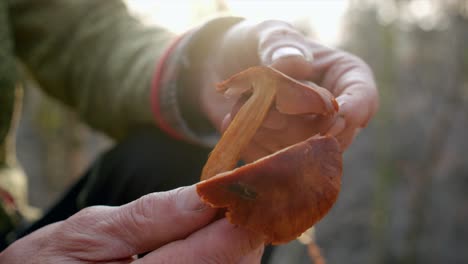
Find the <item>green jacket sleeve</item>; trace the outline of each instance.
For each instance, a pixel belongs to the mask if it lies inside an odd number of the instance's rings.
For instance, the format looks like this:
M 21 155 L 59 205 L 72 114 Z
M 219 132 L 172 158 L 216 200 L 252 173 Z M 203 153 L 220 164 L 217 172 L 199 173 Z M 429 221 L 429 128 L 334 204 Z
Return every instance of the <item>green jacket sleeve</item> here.
M 151 81 L 158 59 L 175 36 L 162 28 L 144 26 L 130 15 L 122 1 L 114 0 L 8 0 L 15 40 L 15 52 L 44 90 L 49 94 L 75 109 L 87 123 L 117 139 L 123 137 L 132 127 L 154 123 L 150 105 L 150 93 Z

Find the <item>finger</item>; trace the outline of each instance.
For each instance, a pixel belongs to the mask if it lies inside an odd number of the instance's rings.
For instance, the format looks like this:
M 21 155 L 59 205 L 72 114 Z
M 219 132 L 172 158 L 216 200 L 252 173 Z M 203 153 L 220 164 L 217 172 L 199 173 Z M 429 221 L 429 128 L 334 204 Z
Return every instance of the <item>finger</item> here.
M 120 207 L 91 207 L 81 211 L 64 222 L 64 228 L 57 241 L 65 241 L 63 246 L 74 249 L 77 243 L 91 245 L 86 251 L 77 252 L 85 258 L 91 255 L 99 259 L 116 259 L 128 257 L 153 250 L 169 242 L 184 238 L 211 222 L 217 210 L 210 208 L 201 201 L 196 192 L 195 186 L 189 186 L 166 192 L 149 194 L 135 201 Z
M 273 55 L 274 61 L 270 64 L 266 64 L 291 77 L 298 80 L 305 80 L 311 75 L 313 71 L 313 67 L 311 63 L 304 55 L 296 55 L 300 51 L 293 52 L 294 48 L 289 47 L 285 47 L 277 50 Z M 277 56 L 276 53 L 281 53 L 282 57 Z M 285 55 L 288 51 L 290 54 L 289 56 Z M 310 51 L 309 54 L 313 54 Z
M 348 53 L 321 46 L 318 44 L 313 44 L 314 48 L 315 59 L 313 63 L 314 70 L 313 74 L 308 79 L 317 82 L 323 87 L 327 88 L 337 97 L 336 99 L 340 107 L 339 115 L 344 117 L 348 126 L 357 126 L 361 127 L 365 126 L 372 116 L 376 113 L 378 106 L 378 93 L 372 72 L 365 62 L 355 56 Z
M 159 263 L 175 263 L 173 264 L 184 263 L 236 263 L 245 256 L 257 250 L 259 246 L 263 244 L 263 239 L 257 234 L 247 230 L 241 227 L 230 224 L 227 219 L 222 219 L 193 234 L 187 238 L 183 240 L 176 241 L 152 252 L 141 259 L 137 260 L 134 264 Z
M 249 96 L 244 94 L 245 95 L 240 96 L 237 100 L 233 105 L 229 114 L 227 114 L 223 120 L 222 125 L 222 130 L 220 131 L 224 132 L 227 129 L 229 125 L 235 117 L 236 115 L 244 104 L 246 103 L 249 98 Z
M 268 65 L 272 64 L 279 59 L 291 57 L 301 57 L 304 61 L 309 62 L 313 60 L 313 56 L 303 35 L 289 24 L 281 21 L 270 20 L 261 23 L 254 29 L 258 39 L 258 50 L 261 63 Z
M 353 127 L 348 127 L 345 129 L 339 134 L 336 137 L 341 147 L 341 150 L 344 151 L 350 146 L 354 139 L 357 135 L 359 133 L 360 129 Z
M 157 248 L 171 241 L 183 238 L 209 223 L 212 219 L 216 210 L 212 209 L 202 202 L 196 192 L 195 185 L 188 187 L 184 187 L 168 192 L 151 194 L 143 197 L 138 200 L 123 207 L 120 211 L 121 216 L 116 221 L 117 225 L 121 225 L 121 231 L 117 233 L 117 237 L 122 238 L 130 245 L 133 245 L 136 254 Z
M 347 125 L 358 127 L 365 127 L 376 111 L 378 106 L 378 97 L 376 89 L 373 88 L 372 84 L 360 82 L 357 82 L 353 84 L 344 84 L 346 87 L 340 95 L 336 99 L 339 105 L 339 115 L 344 117 L 346 121 Z
M 319 114 L 330 115 L 336 113 L 338 110 L 338 105 L 333 96 L 329 91 L 310 82 L 304 81 L 303 83 L 289 82 L 280 84 L 277 90 L 275 105 L 276 107 L 281 113 L 294 115 L 301 114 Z
M 338 116 L 335 121 L 333 125 L 330 128 L 327 133 L 333 136 L 335 136 L 341 133 L 346 127 L 346 121 L 344 117 L 342 116 Z
M 312 52 L 306 39 L 299 33 L 293 29 L 285 26 L 281 27 L 277 27 L 273 26 L 262 33 L 259 43 L 259 50 L 261 63 L 271 66 L 289 76 L 298 80 L 308 80 L 314 69 L 312 65 Z M 338 106 L 329 91 L 310 82 L 306 85 L 290 82 L 285 85 L 281 85 L 277 91 L 276 106 L 281 113 L 292 114 L 308 114 L 315 113 L 332 112 L 337 110 Z M 314 90 L 307 86 L 314 86 Z
M 241 258 L 239 262 L 237 263 L 242 264 L 260 264 L 264 250 L 264 245 L 262 245 L 247 255 Z
M 108 262 L 107 261 L 104 263 L 109 264 L 129 264 L 134 262 L 135 260 L 135 258 L 129 258 L 121 260 L 120 260 Z
M 313 70 L 307 78 L 307 80 L 317 83 L 326 88 L 331 88 L 332 82 L 334 78 L 330 74 L 338 73 L 337 69 L 346 70 L 345 68 L 349 67 L 353 67 L 354 63 L 352 60 L 347 59 L 349 54 L 345 52 L 329 47 L 325 46 L 314 41 L 309 41 L 309 46 L 312 51 L 313 49 L 314 58 L 312 63 Z M 346 63 L 352 63 L 350 65 Z

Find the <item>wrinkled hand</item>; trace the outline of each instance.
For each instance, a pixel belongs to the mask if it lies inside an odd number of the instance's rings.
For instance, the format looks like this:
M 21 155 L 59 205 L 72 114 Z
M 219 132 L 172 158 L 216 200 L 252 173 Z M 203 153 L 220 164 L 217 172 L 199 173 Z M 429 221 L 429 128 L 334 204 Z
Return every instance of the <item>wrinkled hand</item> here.
M 205 76 L 203 85 L 202 104 L 208 117 L 219 130 L 223 131 L 247 98 L 226 98 L 222 95 L 216 93 L 213 84 L 221 81 L 238 72 L 255 65 L 269 65 L 298 80 L 306 82 L 310 85 L 316 85 L 326 88 L 335 96 L 340 108 L 336 116 L 326 118 L 321 116 L 300 114 L 296 115 L 288 115 L 281 113 L 273 107 L 248 148 L 243 154 L 243 159 L 249 162 L 306 139 L 316 134 L 330 134 L 336 136 L 344 150 L 350 145 L 360 128 L 365 127 L 378 108 L 378 94 L 371 70 L 363 61 L 355 56 L 343 51 L 326 47 L 306 38 L 287 23 L 276 21 L 269 21 L 257 24 L 244 21 L 231 28 L 215 45 L 211 59 L 207 61 L 204 67 Z M 298 97 L 290 102 L 292 107 L 306 103 L 304 98 Z
M 263 250 L 262 240 L 259 236 L 240 227 L 233 226 L 224 219 L 212 222 L 217 211 L 202 204 L 196 193 L 194 185 L 167 192 L 150 194 L 126 205 L 119 207 L 96 206 L 85 209 L 66 220 L 45 227 L 19 240 L 0 253 L 0 263 L 78 263 L 259 263 Z M 150 252 L 140 259 L 136 259 L 135 255 Z

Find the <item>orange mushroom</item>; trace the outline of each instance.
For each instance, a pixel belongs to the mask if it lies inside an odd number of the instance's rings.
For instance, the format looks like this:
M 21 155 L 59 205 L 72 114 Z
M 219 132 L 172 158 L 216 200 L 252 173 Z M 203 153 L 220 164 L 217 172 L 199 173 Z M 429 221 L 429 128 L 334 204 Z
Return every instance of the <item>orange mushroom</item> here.
M 318 87 L 309 87 L 269 67 L 253 67 L 236 75 L 217 86 L 220 91 L 235 93 L 251 92 L 252 94 L 236 115 L 211 154 L 202 172 L 202 182 L 197 185 L 197 191 L 203 201 L 214 207 L 227 209 L 226 216 L 231 222 L 263 234 L 267 243 L 277 244 L 287 242 L 297 237 L 323 217 L 329 210 L 336 200 L 340 189 L 342 169 L 342 157 L 339 144 L 333 136 L 316 136 L 308 139 L 239 168 L 234 169 L 240 157 L 240 153 L 250 141 L 261 124 L 273 102 L 280 112 L 291 114 L 309 114 L 332 115 L 339 109 L 334 98 L 326 89 Z M 286 103 L 295 92 L 308 97 L 309 104 L 296 107 L 293 112 Z

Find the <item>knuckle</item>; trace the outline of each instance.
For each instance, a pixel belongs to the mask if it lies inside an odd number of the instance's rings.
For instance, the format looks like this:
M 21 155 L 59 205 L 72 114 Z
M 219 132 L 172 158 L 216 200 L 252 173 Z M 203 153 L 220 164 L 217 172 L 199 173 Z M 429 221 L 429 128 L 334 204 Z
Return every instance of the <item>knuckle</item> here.
M 73 223 L 79 223 L 83 225 L 86 225 L 95 222 L 97 217 L 101 215 L 101 214 L 109 209 L 109 207 L 105 206 L 91 206 L 83 209 L 78 212 L 65 221 L 66 224 Z
M 360 57 L 354 54 L 348 52 L 342 51 L 341 51 L 344 61 L 348 62 L 354 65 L 360 69 L 362 71 L 366 72 L 371 76 L 373 76 L 373 72 L 372 70 L 366 61 Z
M 131 219 L 130 218 L 131 223 L 135 226 L 144 226 L 148 224 L 154 217 L 154 211 L 156 200 L 155 194 L 150 194 L 143 196 L 135 201 L 133 206 L 132 206 L 128 215 Z
M 107 219 L 105 228 L 106 232 L 122 238 L 120 242 L 132 251 L 136 250 L 135 245 L 138 245 L 145 236 L 149 235 L 149 231 L 152 227 L 156 218 L 155 213 L 155 205 L 157 202 L 154 196 L 156 194 L 148 194 L 122 207 L 120 207 L 111 219 Z
M 96 239 L 101 234 L 106 231 L 105 227 L 107 226 L 105 216 L 107 215 L 105 212 L 112 209 L 106 206 L 92 206 L 83 209 L 63 222 L 58 222 L 59 226 L 55 230 L 55 231 L 50 238 L 52 248 L 53 247 L 59 248 L 65 251 L 73 252 L 73 256 L 78 257 L 79 258 L 88 254 L 91 254 L 103 247 L 102 246 L 102 241 Z
M 244 246 L 241 252 L 244 254 L 242 255 L 244 255 L 255 250 L 259 247 L 259 241 L 258 237 L 254 237 L 253 235 L 249 235 L 248 237 L 247 235 L 246 243 L 244 243 Z

